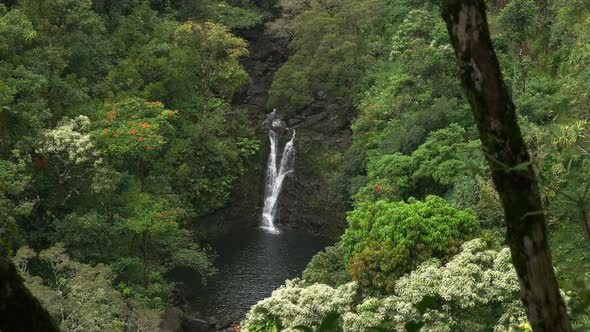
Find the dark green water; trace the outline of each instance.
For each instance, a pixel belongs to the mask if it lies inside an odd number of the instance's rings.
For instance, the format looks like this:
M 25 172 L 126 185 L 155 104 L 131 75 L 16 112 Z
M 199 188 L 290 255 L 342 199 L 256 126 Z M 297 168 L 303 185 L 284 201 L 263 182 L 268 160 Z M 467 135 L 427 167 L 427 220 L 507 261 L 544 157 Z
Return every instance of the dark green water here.
M 296 232 L 283 232 L 279 234 L 272 234 L 258 228 L 231 234 L 212 244 L 219 256 L 215 263 L 220 272 L 207 282 L 206 286 L 200 285 L 200 280 L 197 275 L 188 271 L 180 271 L 175 278 L 183 283 L 182 291 L 189 296 L 192 308 L 196 315 L 202 317 L 215 317 L 219 319 L 229 319 L 238 324 L 245 316 L 250 307 L 259 301 L 271 295 L 272 291 L 282 285 L 286 279 L 291 279 L 299 276 L 313 255 L 327 246 L 331 245 L 335 242 L 329 239 Z

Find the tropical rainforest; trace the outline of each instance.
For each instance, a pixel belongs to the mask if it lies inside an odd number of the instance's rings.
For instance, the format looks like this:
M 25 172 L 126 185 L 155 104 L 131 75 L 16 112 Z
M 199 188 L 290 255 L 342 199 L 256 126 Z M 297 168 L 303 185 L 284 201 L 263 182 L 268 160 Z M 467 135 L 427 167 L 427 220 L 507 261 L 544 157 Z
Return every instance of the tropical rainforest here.
M 590 331 L 590 0 L 431 0 L 0 0 L 0 286 L 0 331 L 320 331 Z M 249 309 L 239 321 L 197 329 L 184 323 L 171 328 L 170 310 L 191 317 L 190 307 L 182 306 L 174 271 L 189 268 L 203 285 L 219 272 L 213 239 L 258 224 L 260 215 L 268 145 L 263 120 L 275 108 L 288 126 L 297 128 L 297 164 L 281 197 L 278 226 L 331 237 L 335 243 L 316 254 L 302 271 Z M 493 118 L 489 128 L 501 128 L 509 118 L 519 130 L 503 145 L 493 140 L 483 125 L 488 106 L 514 116 Z M 521 141 L 527 148 L 521 163 L 507 163 L 490 149 Z M 464 39 L 490 42 L 496 52 L 467 52 Z M 554 288 L 554 303 L 535 308 L 535 291 Z M 492 76 L 476 61 L 485 55 L 496 59 L 502 76 Z M 487 82 L 496 79 L 503 90 L 486 105 Z M 516 215 L 508 206 L 532 204 L 543 207 Z M 501 185 L 521 176 L 530 186 Z M 529 280 L 543 258 L 551 265 Z M 477 29 L 486 33 L 465 36 L 459 29 Z M 518 231 L 528 234 L 518 247 Z M 477 5 L 487 6 L 478 18 Z M 228 227 L 225 218 L 238 220 Z

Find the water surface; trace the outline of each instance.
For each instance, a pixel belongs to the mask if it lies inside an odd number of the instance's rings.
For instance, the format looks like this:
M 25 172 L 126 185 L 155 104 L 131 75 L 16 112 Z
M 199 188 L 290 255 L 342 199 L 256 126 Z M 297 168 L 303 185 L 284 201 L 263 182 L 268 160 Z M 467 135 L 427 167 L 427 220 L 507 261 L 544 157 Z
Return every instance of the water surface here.
M 219 256 L 214 265 L 219 269 L 219 273 L 207 282 L 207 286 L 201 286 L 197 274 L 186 271 L 178 274 L 176 279 L 184 283 L 184 290 L 189 294 L 192 308 L 197 316 L 204 317 L 215 317 L 219 319 L 229 319 L 236 323 L 240 322 L 245 316 L 250 307 L 259 301 L 271 295 L 272 291 L 282 285 L 286 279 L 291 279 L 299 276 L 313 255 L 327 246 L 331 245 L 335 242 L 329 239 L 296 232 L 283 232 L 279 234 L 274 234 L 259 228 L 256 228 L 230 234 L 212 244 Z

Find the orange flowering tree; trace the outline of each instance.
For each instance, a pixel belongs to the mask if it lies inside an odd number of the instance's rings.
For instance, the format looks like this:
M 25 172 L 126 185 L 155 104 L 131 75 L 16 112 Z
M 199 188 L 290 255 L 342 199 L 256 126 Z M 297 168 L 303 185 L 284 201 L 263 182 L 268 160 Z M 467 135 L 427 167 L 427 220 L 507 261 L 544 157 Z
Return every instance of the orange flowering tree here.
M 172 123 L 179 111 L 167 110 L 161 102 L 145 102 L 139 99 L 130 99 L 120 103 L 106 104 L 107 109 L 102 120 L 103 125 L 98 136 L 98 140 L 106 154 L 118 159 L 132 158 L 137 159 L 145 159 L 151 157 L 162 149 L 167 142 L 167 136 L 173 133 Z
M 122 234 L 128 254 L 139 259 L 142 272 L 140 277 L 126 280 L 124 286 L 130 296 L 141 299 L 154 292 L 165 302 L 170 300 L 167 292 L 162 291 L 167 285 L 162 275 L 169 269 L 178 266 L 184 266 L 192 268 L 199 272 L 204 279 L 214 272 L 208 252 L 195 244 L 190 231 L 182 228 L 180 223 L 190 219 L 189 206 L 178 197 L 183 195 L 183 188 L 173 188 L 175 160 L 167 157 L 167 153 L 182 141 L 182 125 L 180 121 L 180 111 L 167 109 L 162 102 L 157 101 L 147 102 L 141 99 L 136 98 L 106 105 L 93 133 L 97 146 L 108 163 L 119 171 L 123 171 L 131 177 L 126 185 L 119 186 L 121 200 L 113 203 L 124 207 L 118 210 L 116 205 L 106 207 L 116 216 L 117 228 Z M 161 304 L 149 302 L 153 307 Z
M 102 152 L 115 165 L 135 166 L 141 181 L 149 173 L 150 167 L 174 135 L 174 122 L 180 111 L 166 109 L 160 101 L 146 102 L 140 99 L 134 98 L 120 103 L 106 104 L 106 109 L 101 120 L 101 124 L 94 134 L 98 145 Z

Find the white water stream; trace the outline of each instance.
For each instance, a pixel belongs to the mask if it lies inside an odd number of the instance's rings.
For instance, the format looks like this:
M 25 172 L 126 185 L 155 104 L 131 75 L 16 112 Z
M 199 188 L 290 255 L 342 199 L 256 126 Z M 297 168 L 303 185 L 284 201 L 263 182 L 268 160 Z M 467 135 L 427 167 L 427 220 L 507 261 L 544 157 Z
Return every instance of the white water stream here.
M 282 121 L 277 118 L 272 123 L 273 129 L 269 130 L 270 150 L 267 167 L 267 175 L 265 193 L 264 206 L 262 216 L 263 228 L 270 232 L 279 233 L 279 231 L 275 224 L 278 199 L 286 176 L 294 171 L 294 161 L 295 155 L 294 142 L 296 133 L 293 128 L 291 138 L 284 147 L 281 156 L 278 155 L 279 143 L 279 136 L 273 128 L 281 126 Z

